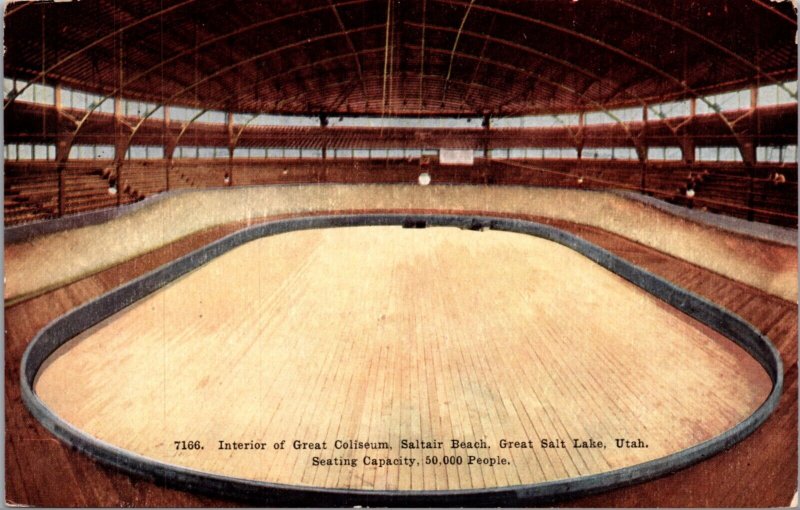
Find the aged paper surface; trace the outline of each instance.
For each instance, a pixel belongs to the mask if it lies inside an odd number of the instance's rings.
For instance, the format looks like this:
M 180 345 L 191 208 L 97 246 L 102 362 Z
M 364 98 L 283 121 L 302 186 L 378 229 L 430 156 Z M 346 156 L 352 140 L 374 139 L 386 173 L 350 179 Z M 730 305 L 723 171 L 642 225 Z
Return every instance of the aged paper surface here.
M 99 0 L 73 3 L 19 2 L 6 6 L 4 80 L 6 461 L 5 491 L 7 505 L 180 507 L 249 506 L 784 506 L 797 495 L 797 103 L 795 13 L 790 4 L 755 2 L 662 5 L 605 0 L 515 2 L 430 0 L 415 1 L 235 2 L 226 7 L 209 0 L 123 4 Z

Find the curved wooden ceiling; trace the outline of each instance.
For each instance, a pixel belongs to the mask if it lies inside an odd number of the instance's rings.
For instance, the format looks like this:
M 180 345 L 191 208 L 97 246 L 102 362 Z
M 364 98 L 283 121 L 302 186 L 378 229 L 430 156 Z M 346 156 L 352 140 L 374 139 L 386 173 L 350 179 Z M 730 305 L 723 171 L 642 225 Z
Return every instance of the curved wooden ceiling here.
M 690 96 L 752 83 L 769 83 L 797 74 L 795 14 L 789 2 L 713 0 L 690 2 L 683 0 L 418 0 L 414 1 L 360 0 L 244 0 L 230 3 L 210 0 L 84 0 L 64 3 L 18 2 L 6 8 L 6 75 L 60 83 L 82 89 L 153 101 L 229 110 L 310 113 L 424 114 L 511 114 L 593 109 Z

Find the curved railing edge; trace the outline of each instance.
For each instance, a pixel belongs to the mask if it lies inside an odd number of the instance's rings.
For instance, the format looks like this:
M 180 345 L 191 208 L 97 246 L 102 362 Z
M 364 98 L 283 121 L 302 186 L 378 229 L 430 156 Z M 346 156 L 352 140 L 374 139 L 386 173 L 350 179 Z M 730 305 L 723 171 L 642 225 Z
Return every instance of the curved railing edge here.
M 162 484 L 214 496 L 228 497 L 267 505 L 342 506 L 364 505 L 417 506 L 439 505 L 458 506 L 482 506 L 542 504 L 617 488 L 652 479 L 681 469 L 729 448 L 756 430 L 777 407 L 783 388 L 783 365 L 779 353 L 769 339 L 737 315 L 664 279 L 652 274 L 589 242 L 554 227 L 520 219 L 454 214 L 367 214 L 302 217 L 274 221 L 244 228 L 151 271 L 59 317 L 39 331 L 23 353 L 20 377 L 22 398 L 28 409 L 45 428 L 73 448 L 103 463 Z M 651 461 L 598 474 L 528 485 L 481 489 L 442 491 L 374 491 L 359 489 L 334 489 L 260 482 L 202 472 L 149 459 L 98 440 L 73 427 L 50 410 L 33 391 L 36 376 L 43 363 L 57 349 L 76 335 L 169 283 L 226 252 L 258 238 L 304 229 L 377 225 L 448 226 L 472 230 L 490 229 L 529 234 L 567 246 L 722 334 L 737 343 L 762 365 L 774 385 L 765 401 L 747 418 L 719 435 L 688 448 Z

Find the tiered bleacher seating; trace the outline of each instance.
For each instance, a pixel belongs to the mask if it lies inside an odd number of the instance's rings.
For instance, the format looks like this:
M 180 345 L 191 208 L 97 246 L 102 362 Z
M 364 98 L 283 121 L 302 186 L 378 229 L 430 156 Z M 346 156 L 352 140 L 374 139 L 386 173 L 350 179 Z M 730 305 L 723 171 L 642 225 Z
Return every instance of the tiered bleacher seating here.
M 45 219 L 58 216 L 58 175 L 55 170 L 46 165 L 32 164 L 5 164 L 5 195 L 4 200 L 5 224 L 13 224 Z
M 109 192 L 111 172 L 111 168 L 95 167 L 83 167 L 74 165 L 67 168 L 64 175 L 65 191 L 65 203 L 64 210 L 65 214 L 73 214 L 117 205 L 118 199 L 115 194 Z
M 764 211 L 784 212 L 791 211 L 797 214 L 798 194 L 797 166 L 782 166 L 771 168 L 759 169 L 757 174 L 759 178 L 754 181 L 752 200 L 751 204 L 754 210 L 753 220 L 790 226 L 797 226 L 797 219 L 779 217 L 761 212 Z M 780 181 L 775 179 L 776 173 L 783 177 Z
M 797 226 L 796 214 L 797 192 L 796 170 L 784 168 L 771 169 L 765 168 L 755 168 L 752 180 L 746 169 L 742 167 L 734 168 L 718 165 L 696 165 L 689 168 L 681 167 L 670 176 L 662 171 L 648 174 L 647 185 L 648 189 L 658 188 L 662 189 L 673 188 L 675 193 L 661 197 L 670 202 L 680 205 L 747 219 L 787 226 Z M 777 183 L 772 180 L 775 171 L 791 174 L 785 182 Z M 694 190 L 694 197 L 687 196 L 688 189 Z
M 165 169 L 165 162 L 161 160 L 156 161 L 126 162 L 123 171 L 121 181 L 122 191 L 137 200 L 165 191 L 167 188 Z
M 684 192 L 689 172 L 685 165 L 661 165 L 657 167 L 648 167 L 645 177 L 645 187 L 648 191 L 652 195 L 665 200 L 674 200 Z
M 126 161 L 121 170 L 121 181 L 114 194 L 115 173 L 112 163 L 74 162 L 64 169 L 64 214 L 72 214 L 134 202 L 169 189 L 195 188 L 292 183 L 348 182 L 377 183 L 414 183 L 421 172 L 430 172 L 435 183 L 487 184 L 574 187 L 586 189 L 618 189 L 640 191 L 676 204 L 759 221 L 791 226 L 796 226 L 797 169 L 788 165 L 756 166 L 752 184 L 747 170 L 742 166 L 714 164 L 696 164 L 688 167 L 678 163 L 648 164 L 642 189 L 642 164 L 634 161 L 588 161 L 581 164 L 567 160 L 487 160 L 479 157 L 473 166 L 441 166 L 435 161 L 425 166 L 417 159 L 362 160 L 358 159 L 324 160 L 230 160 L 174 161 L 167 180 L 164 160 Z M 58 192 L 59 179 L 55 162 L 10 163 L 6 165 L 5 188 L 6 225 L 57 217 L 59 213 Z M 779 171 L 787 182 L 776 183 L 771 178 Z M 694 189 L 694 196 L 687 196 L 687 188 Z
M 304 163 L 277 161 L 254 161 L 243 164 L 236 164 L 232 167 L 233 181 L 234 185 L 263 185 L 285 183 L 311 183 L 320 182 L 320 176 L 324 169 Z
M 225 176 L 228 170 L 228 163 L 226 159 L 219 163 L 213 162 L 206 162 L 187 164 L 183 162 L 175 162 L 170 172 L 170 189 L 177 189 L 194 187 L 199 188 L 220 187 L 225 185 Z

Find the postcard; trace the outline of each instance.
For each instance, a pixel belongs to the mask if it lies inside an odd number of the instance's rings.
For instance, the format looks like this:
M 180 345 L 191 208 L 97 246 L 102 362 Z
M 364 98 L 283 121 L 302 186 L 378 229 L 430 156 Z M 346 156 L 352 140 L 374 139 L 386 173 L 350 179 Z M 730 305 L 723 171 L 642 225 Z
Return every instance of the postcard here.
M 484 0 L 253 0 L 23 1 L 4 5 L 4 153 L 5 503 L 10 506 L 62 507 L 377 506 L 779 507 L 797 503 L 797 264 L 797 19 L 793 3 L 772 1 Z

